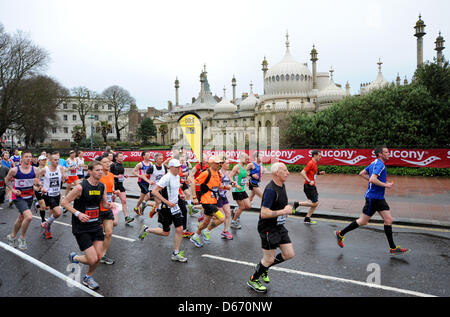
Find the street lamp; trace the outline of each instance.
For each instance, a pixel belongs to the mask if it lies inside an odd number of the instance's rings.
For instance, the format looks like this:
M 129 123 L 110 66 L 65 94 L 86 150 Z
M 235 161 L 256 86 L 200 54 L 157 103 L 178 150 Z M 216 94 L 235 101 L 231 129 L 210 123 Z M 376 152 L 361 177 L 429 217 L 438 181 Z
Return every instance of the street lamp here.
M 90 120 L 91 118 L 91 150 L 93 150 L 93 128 L 94 130 L 93 125 L 93 121 L 95 118 L 95 116 L 91 114 L 89 118 Z

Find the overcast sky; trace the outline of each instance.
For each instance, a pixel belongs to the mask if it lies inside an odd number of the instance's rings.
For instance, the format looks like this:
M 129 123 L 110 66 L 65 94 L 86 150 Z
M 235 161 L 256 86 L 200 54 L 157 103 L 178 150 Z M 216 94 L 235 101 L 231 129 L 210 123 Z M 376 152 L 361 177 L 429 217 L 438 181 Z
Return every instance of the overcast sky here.
M 248 92 L 250 80 L 254 85 L 254 92 L 262 95 L 263 87 L 262 61 L 265 55 L 270 68 L 281 60 L 285 52 L 285 33 L 289 32 L 291 53 L 298 62 L 307 62 L 311 71 L 310 53 L 313 43 L 318 51 L 318 72 L 328 71 L 333 65 L 335 82 L 343 84 L 350 82 L 352 94 L 358 93 L 361 83 L 373 81 L 378 73 L 378 58 L 382 58 L 385 80 L 394 81 L 399 72 L 403 82 L 406 75 L 409 82 L 416 67 L 416 40 L 413 28 L 420 12 L 426 25 L 424 41 L 424 60 L 432 60 L 436 55 L 434 42 L 440 30 L 445 40 L 450 41 L 450 0 L 402 0 L 388 1 L 318 0 L 314 1 L 294 0 L 230 0 L 226 1 L 204 0 L 139 1 L 135 0 L 0 0 L 0 21 L 8 34 L 21 30 L 29 34 L 32 40 L 50 53 L 51 60 L 47 73 L 67 88 L 85 86 L 100 93 L 110 85 L 118 85 L 128 90 L 140 109 L 149 106 L 166 109 L 168 100 L 175 100 L 174 81 L 177 76 L 180 82 L 180 104 L 190 103 L 193 96 L 197 97 L 200 89 L 199 75 L 205 63 L 212 93 L 222 97 L 224 85 L 227 89 L 227 95 L 231 100 L 231 80 L 234 74 L 237 80 L 237 93 Z

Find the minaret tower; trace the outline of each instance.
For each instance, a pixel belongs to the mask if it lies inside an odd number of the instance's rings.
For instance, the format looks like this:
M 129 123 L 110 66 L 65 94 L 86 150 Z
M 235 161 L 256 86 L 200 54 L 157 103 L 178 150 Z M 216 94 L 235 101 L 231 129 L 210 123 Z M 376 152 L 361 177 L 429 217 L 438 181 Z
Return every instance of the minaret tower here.
M 399 75 L 399 72 L 396 78 L 396 85 L 399 86 L 401 85 L 401 79 Z
M 313 44 L 313 48 L 311 51 L 312 70 L 313 76 L 313 89 L 317 89 L 317 67 L 316 63 L 318 59 L 317 57 L 318 53 Z
M 263 83 L 265 87 L 265 78 L 268 70 L 268 63 L 265 56 L 264 57 L 262 64 L 263 78 Z M 264 95 L 265 93 L 265 88 L 264 89 Z
M 235 104 L 236 104 L 236 80 L 234 75 L 233 74 L 232 83 L 232 90 L 233 96 L 232 103 Z
M 204 65 L 204 68 L 200 75 L 201 89 L 201 103 L 204 103 L 205 101 L 205 88 L 206 70 L 206 65 Z
M 176 97 L 175 95 L 176 99 L 176 106 L 179 106 L 179 81 L 177 77 L 176 76 L 175 85 L 175 91 Z
M 417 32 L 413 35 L 417 37 L 417 67 L 418 67 L 423 64 L 423 37 L 426 33 L 425 32 L 425 26 L 424 22 L 421 18 L 421 15 L 419 15 L 419 19 L 416 23 L 416 26 L 414 27 L 416 31 Z
M 443 62 L 443 58 L 442 51 L 443 50 L 445 49 L 444 44 L 445 41 L 441 35 L 441 32 L 439 32 L 439 36 L 436 39 L 435 45 L 436 45 L 435 49 L 437 52 L 437 64 L 441 66 Z

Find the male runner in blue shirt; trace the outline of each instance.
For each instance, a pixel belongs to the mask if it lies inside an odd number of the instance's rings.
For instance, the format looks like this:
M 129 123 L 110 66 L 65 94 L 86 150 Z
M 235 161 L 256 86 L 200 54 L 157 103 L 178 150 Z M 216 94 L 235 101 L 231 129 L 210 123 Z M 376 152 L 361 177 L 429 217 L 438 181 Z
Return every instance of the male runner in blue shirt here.
M 377 159 L 359 173 L 360 176 L 369 182 L 367 190 L 365 194 L 365 205 L 362 210 L 363 214 L 360 218 L 353 222 L 341 231 L 339 230 L 335 232 L 338 245 L 342 248 L 344 247 L 343 242 L 345 234 L 361 226 L 367 225 L 372 216 L 378 211 L 384 222 L 384 229 L 390 248 L 390 254 L 393 255 L 408 253 L 411 249 L 402 248 L 393 242 L 392 227 L 393 220 L 389 206 L 384 198 L 385 192 L 385 188 L 392 188 L 393 183 L 387 181 L 387 174 L 385 164 L 388 160 L 390 155 L 388 148 L 385 146 L 378 146 L 374 151 L 375 155 Z

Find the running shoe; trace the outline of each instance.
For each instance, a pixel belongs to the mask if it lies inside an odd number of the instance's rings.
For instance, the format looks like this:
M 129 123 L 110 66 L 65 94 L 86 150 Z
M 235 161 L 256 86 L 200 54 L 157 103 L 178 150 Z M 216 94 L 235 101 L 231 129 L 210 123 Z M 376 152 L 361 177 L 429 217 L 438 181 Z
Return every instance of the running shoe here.
M 85 275 L 82 280 L 82 284 L 86 286 L 92 290 L 95 290 L 99 288 L 99 284 L 94 280 L 92 276 L 89 276 Z
M 157 213 L 156 204 L 152 209 L 150 213 L 149 214 L 150 219 L 151 218 Z
M 317 223 L 317 222 L 313 220 L 308 220 L 310 221 L 304 221 L 304 224 L 309 225 L 316 225 Z
M 344 239 L 344 237 L 340 235 L 341 231 L 339 230 L 335 232 L 336 238 L 337 238 L 337 242 L 338 246 L 342 248 L 344 247 L 343 243 Z
M 405 254 L 409 253 L 412 250 L 405 248 L 401 248 L 400 246 L 396 246 L 396 248 L 392 249 L 391 247 L 390 250 L 390 255 L 394 255 Z
M 136 208 L 135 206 L 133 209 L 136 214 L 140 216 L 141 214 L 142 216 L 142 212 L 141 207 Z
M 268 292 L 267 291 L 267 287 L 263 286 L 259 280 L 260 279 L 256 280 L 253 281 L 251 277 L 247 282 L 247 285 L 257 292 L 264 293 Z
M 270 283 L 270 279 L 268 275 L 268 271 L 265 272 L 261 274 L 262 280 L 266 283 Z
M 108 265 L 112 265 L 116 262 L 112 259 L 110 257 L 109 259 L 106 255 L 102 257 L 100 261 L 100 263 L 106 264 Z
M 237 229 L 241 229 L 242 227 L 239 221 L 236 221 L 232 220 L 230 226 L 232 228 Z
M 205 243 L 208 244 L 210 243 L 210 233 L 209 231 L 205 233 L 205 230 L 202 230 L 201 233 L 201 235 Z
M 52 233 L 48 231 L 46 233 L 45 231 L 44 238 L 47 239 L 52 239 Z
M 183 238 L 190 238 L 194 233 L 195 232 L 191 232 L 186 229 L 186 230 L 183 231 Z
M 195 235 L 191 236 L 190 241 L 193 242 L 196 247 L 202 247 L 203 245 L 203 243 L 201 241 L 199 236 L 198 235 L 195 239 L 194 236 Z
M 80 262 L 75 260 L 74 261 L 74 257 L 78 255 L 74 252 L 73 252 L 69 254 L 69 261 L 72 263 L 78 264 Z
M 11 237 L 11 234 L 9 234 L 6 236 L 9 246 L 10 246 L 15 248 L 16 246 L 16 239 Z
M 49 228 L 48 222 L 42 222 L 41 225 L 42 230 L 42 234 L 43 238 L 45 238 L 48 231 L 48 226 Z
M 182 263 L 187 262 L 187 258 L 185 257 L 184 256 L 184 251 L 180 251 L 176 254 L 172 253 L 171 260 L 173 261 L 184 262 Z
M 232 240 L 233 238 L 233 237 L 230 232 L 226 231 L 227 232 L 223 231 L 221 233 L 222 238 L 229 240 Z
M 134 222 L 134 218 L 128 216 L 126 217 L 125 218 L 125 223 L 128 224 L 132 222 L 133 220 Z
M 19 236 L 18 241 L 18 248 L 23 251 L 26 250 L 27 250 L 27 244 L 25 239 L 21 239 Z
M 141 240 L 142 240 L 149 234 L 146 230 L 149 228 L 143 224 L 142 224 L 139 231 L 139 236 L 137 237 Z
M 295 210 L 300 206 L 299 203 L 300 202 L 295 201 L 293 205 L 293 211 L 297 211 Z

